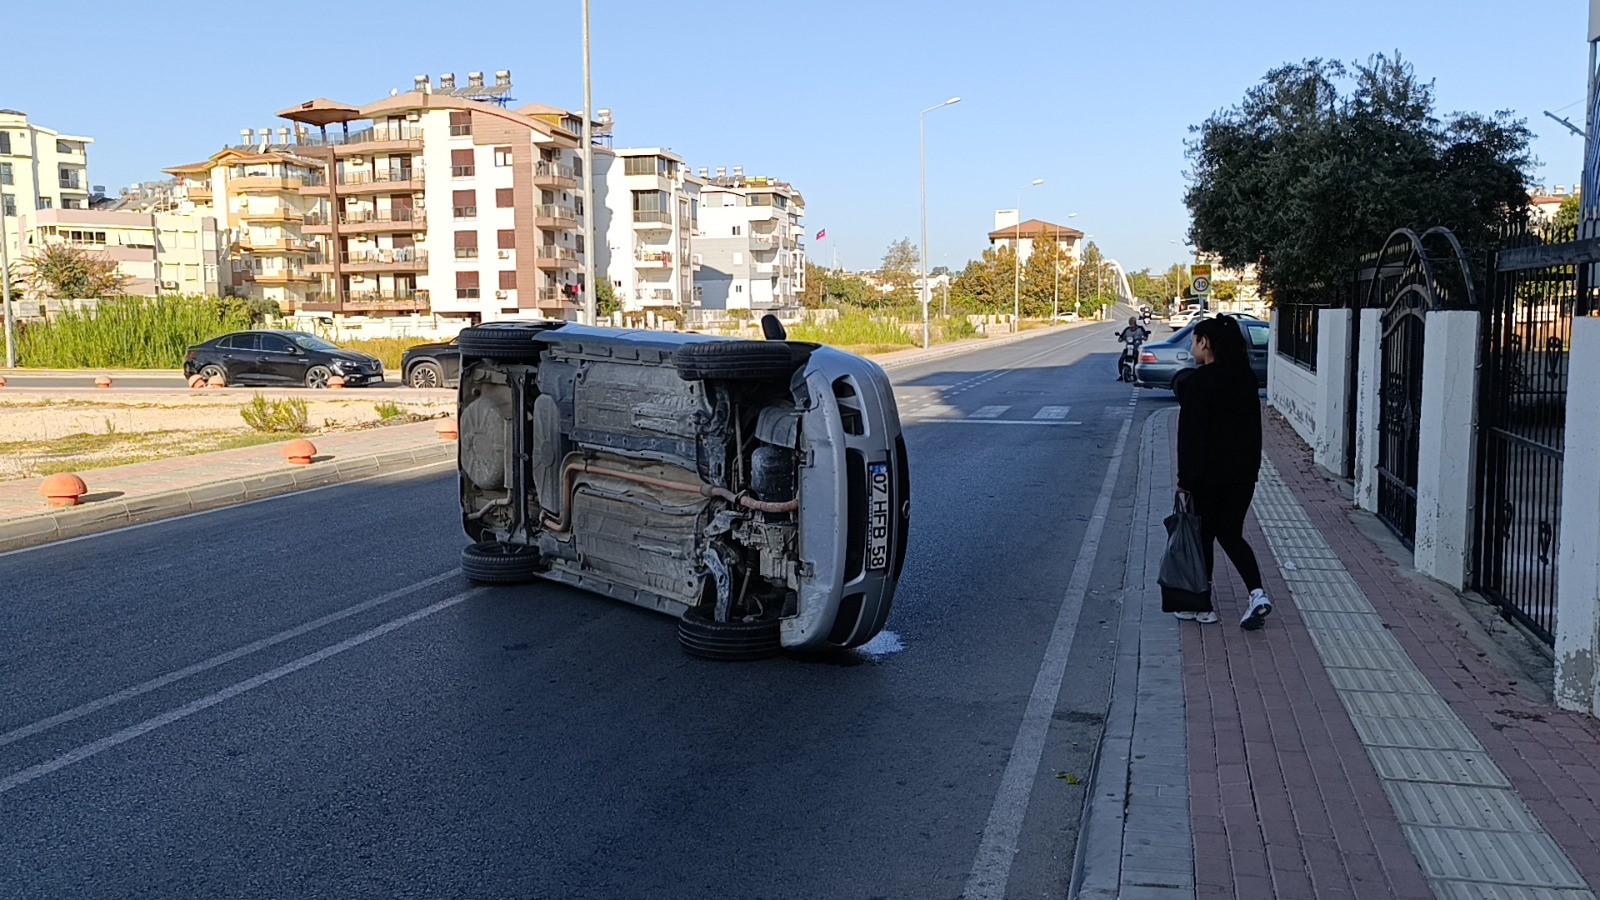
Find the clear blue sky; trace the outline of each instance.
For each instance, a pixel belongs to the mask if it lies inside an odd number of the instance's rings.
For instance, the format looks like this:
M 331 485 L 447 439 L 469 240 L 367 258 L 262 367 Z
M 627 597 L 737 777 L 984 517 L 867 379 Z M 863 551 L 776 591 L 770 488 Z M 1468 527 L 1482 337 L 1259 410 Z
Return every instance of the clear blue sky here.
M 809 241 L 812 258 L 827 264 L 835 241 L 842 266 L 875 266 L 889 241 L 918 232 L 917 112 L 954 95 L 963 103 L 928 115 L 931 263 L 958 266 L 983 251 L 996 209 L 1014 206 L 1018 185 L 1045 178 L 1023 196 L 1023 215 L 1076 224 L 1130 270 L 1176 262 L 1185 230 L 1183 142 L 1189 126 L 1235 101 L 1273 65 L 1314 55 L 1349 60 L 1398 49 L 1436 83 L 1439 111 L 1511 109 L 1535 130 L 1540 182 L 1571 185 L 1581 170 L 1581 141 L 1541 114 L 1560 107 L 1582 125 L 1587 5 L 1576 0 L 1296 3 L 1279 0 L 1219 0 L 1205 5 L 1151 0 L 999 0 L 910 4 L 856 0 L 652 3 L 593 0 L 594 100 L 618 119 L 618 146 L 671 146 L 696 167 L 734 166 L 792 181 L 807 197 L 809 236 L 825 226 L 831 241 Z M 93 137 L 91 176 L 109 187 L 160 177 L 161 167 L 202 159 L 247 127 L 278 126 L 273 112 L 317 95 L 362 104 L 409 86 L 413 75 L 510 68 L 518 100 L 581 108 L 580 2 L 277 2 L 261 7 L 169 0 L 156 5 L 92 0 L 73 7 L 70 39 L 54 6 L 11 2 L 3 15 L 7 54 L 0 106 L 22 109 L 43 125 Z

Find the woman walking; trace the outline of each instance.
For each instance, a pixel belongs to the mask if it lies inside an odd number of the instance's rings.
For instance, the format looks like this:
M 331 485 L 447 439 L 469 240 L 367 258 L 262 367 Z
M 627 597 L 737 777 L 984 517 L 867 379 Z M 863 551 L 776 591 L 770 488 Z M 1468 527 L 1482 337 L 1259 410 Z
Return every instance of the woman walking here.
M 1273 608 L 1265 592 L 1256 556 L 1243 535 L 1244 520 L 1251 504 L 1259 472 L 1262 447 L 1261 414 L 1257 380 L 1251 366 L 1242 329 L 1233 317 L 1220 316 L 1199 321 L 1192 333 L 1192 354 L 1199 367 L 1180 372 L 1172 384 L 1180 404 L 1178 432 L 1178 490 L 1189 494 L 1194 512 L 1199 516 L 1208 579 L 1214 567 L 1214 542 L 1220 543 L 1249 590 L 1249 606 L 1239 625 L 1246 630 L 1259 629 Z M 1175 613 L 1176 617 L 1208 624 L 1220 621 L 1214 610 L 1197 613 Z

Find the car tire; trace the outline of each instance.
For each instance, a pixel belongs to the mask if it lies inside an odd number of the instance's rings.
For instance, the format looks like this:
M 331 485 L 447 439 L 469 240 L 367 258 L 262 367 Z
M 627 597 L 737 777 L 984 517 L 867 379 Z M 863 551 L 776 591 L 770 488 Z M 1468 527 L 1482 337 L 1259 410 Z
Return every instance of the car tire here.
M 679 621 L 678 632 L 681 645 L 690 655 L 706 659 L 726 661 L 750 661 L 773 657 L 782 653 L 779 622 L 776 618 L 747 622 L 717 622 L 704 607 L 695 607 L 688 610 Z
M 478 542 L 463 548 L 461 556 L 461 567 L 463 575 L 472 582 L 487 585 L 506 585 L 526 583 L 535 579 L 543 567 L 539 551 L 530 547 L 491 540 Z
M 208 383 L 212 377 L 221 376 L 225 385 L 230 383 L 225 369 L 221 365 L 215 364 L 209 364 L 204 366 L 199 370 L 199 374 L 207 379 Z
M 811 348 L 782 342 L 731 340 L 712 340 L 684 345 L 675 352 L 674 361 L 679 376 L 685 380 L 765 380 L 788 377 L 807 360 Z
M 431 362 L 421 362 L 414 365 L 406 376 L 406 384 L 411 387 L 420 389 L 444 387 L 444 381 L 442 370 L 438 364 Z
M 305 387 L 316 389 L 324 389 L 328 387 L 328 383 L 333 373 L 327 366 L 316 365 L 308 368 L 305 379 Z
M 540 349 L 533 341 L 534 337 L 543 332 L 561 326 L 557 325 L 531 323 L 526 325 L 516 325 L 500 324 L 492 326 L 475 326 L 464 329 L 459 333 L 457 345 L 463 357 L 530 363 L 538 361 Z

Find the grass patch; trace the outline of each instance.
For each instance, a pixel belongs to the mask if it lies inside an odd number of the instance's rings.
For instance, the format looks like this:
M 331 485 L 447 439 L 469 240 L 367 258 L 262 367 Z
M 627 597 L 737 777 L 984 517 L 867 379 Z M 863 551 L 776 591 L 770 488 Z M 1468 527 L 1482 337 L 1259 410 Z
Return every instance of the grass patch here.
M 381 421 L 387 422 L 393 419 L 408 415 L 407 411 L 392 401 L 386 401 L 374 404 L 374 408 Z
M 420 338 L 372 338 L 335 341 L 338 345 L 346 349 L 374 356 L 383 362 L 386 373 L 390 370 L 398 371 L 401 367 L 401 363 L 404 352 L 409 348 L 433 341 Z
M 872 317 L 864 311 L 853 311 L 842 314 L 837 320 L 825 323 L 803 321 L 788 329 L 789 338 L 796 340 L 823 344 L 862 352 L 856 348 L 871 347 L 897 349 L 914 345 L 918 342 L 904 329 L 892 321 Z
M 18 356 L 22 366 L 38 368 L 148 368 L 170 369 L 181 366 L 187 347 L 221 335 L 253 327 L 250 311 L 241 303 L 198 297 L 165 297 L 161 298 L 118 298 L 102 300 L 93 311 L 66 310 L 51 321 L 25 324 L 18 337 Z
M 275 434 L 306 431 L 307 426 L 308 406 L 301 398 L 268 399 L 257 392 L 250 403 L 241 408 L 241 418 L 256 432 Z

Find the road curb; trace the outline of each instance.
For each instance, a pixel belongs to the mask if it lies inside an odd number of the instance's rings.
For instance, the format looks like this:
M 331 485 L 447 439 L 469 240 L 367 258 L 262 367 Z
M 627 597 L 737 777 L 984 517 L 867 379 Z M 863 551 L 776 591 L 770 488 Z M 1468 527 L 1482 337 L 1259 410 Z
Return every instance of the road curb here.
M 51 543 L 55 541 L 178 516 L 384 474 L 454 458 L 458 445 L 453 442 L 442 442 L 406 449 L 328 459 L 308 467 L 283 467 L 176 489 L 89 503 L 81 506 L 0 520 L 0 552 Z

